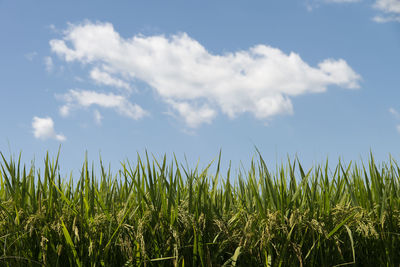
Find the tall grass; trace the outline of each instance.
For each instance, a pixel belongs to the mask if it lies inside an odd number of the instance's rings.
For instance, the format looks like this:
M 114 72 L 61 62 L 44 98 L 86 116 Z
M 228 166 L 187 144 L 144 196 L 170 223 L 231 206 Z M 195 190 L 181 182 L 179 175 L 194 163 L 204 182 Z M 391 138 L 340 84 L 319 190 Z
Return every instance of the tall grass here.
M 28 168 L 12 157 L 8 159 L 1 153 L 0 191 L 0 266 L 245 266 L 340 266 L 345 265 L 368 266 L 400 266 L 400 168 L 393 159 L 378 166 L 372 156 L 367 165 L 338 163 L 335 169 L 329 170 L 328 164 L 318 165 L 309 170 L 304 170 L 298 160 L 289 160 L 272 174 L 261 156 L 253 162 L 248 170 L 238 170 L 236 176 L 232 178 L 230 169 L 225 173 L 220 173 L 220 159 L 214 164 L 216 171 L 211 173 L 211 164 L 203 169 L 183 167 L 175 158 L 168 162 L 165 156 L 160 160 L 138 157 L 135 163 L 127 161 L 121 164 L 121 168 L 115 175 L 100 162 L 99 171 L 89 164 L 88 159 L 84 161 L 79 177 L 60 177 L 58 156 L 51 160 L 47 155 L 42 169 L 36 169 L 33 165 Z

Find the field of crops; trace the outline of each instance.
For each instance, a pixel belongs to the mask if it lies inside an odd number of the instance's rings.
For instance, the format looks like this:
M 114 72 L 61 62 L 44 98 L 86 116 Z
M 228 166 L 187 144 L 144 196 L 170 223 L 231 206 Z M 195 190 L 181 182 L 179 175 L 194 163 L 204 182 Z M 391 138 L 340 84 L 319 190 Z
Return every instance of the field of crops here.
M 226 266 L 400 266 L 400 168 L 392 158 L 386 163 L 376 164 L 372 156 L 365 164 L 343 164 L 338 162 L 335 168 L 329 169 L 328 163 L 315 166 L 309 170 L 304 170 L 298 159 L 290 160 L 271 173 L 260 154 L 248 170 L 231 170 L 221 173 L 218 160 L 205 169 L 189 168 L 174 159 L 137 158 L 134 162 L 123 162 L 119 171 L 113 174 L 101 162 L 101 168 L 95 169 L 85 160 L 79 177 L 64 177 L 60 176 L 58 157 L 51 159 L 47 156 L 42 167 L 25 166 L 16 158 L 7 158 L 2 154 L 0 176 L 0 266 Z

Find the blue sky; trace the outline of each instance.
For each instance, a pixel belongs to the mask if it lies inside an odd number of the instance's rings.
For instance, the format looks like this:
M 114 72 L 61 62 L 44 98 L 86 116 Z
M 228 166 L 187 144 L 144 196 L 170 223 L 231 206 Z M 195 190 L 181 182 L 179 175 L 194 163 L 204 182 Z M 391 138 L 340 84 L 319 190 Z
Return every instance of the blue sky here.
M 23 159 L 27 162 L 34 158 L 40 164 L 47 150 L 54 156 L 60 144 L 63 170 L 78 170 L 87 150 L 91 160 L 98 161 L 99 154 L 115 168 L 126 158 L 133 160 L 146 149 L 157 156 L 174 153 L 181 161 L 185 156 L 192 165 L 199 159 L 203 165 L 216 157 L 221 148 L 225 167 L 230 159 L 235 168 L 241 163 L 247 164 L 258 147 L 270 165 L 297 154 L 306 165 L 324 161 L 328 155 L 333 162 L 342 157 L 345 161 L 367 159 L 369 151 L 373 151 L 378 160 L 386 160 L 391 153 L 398 160 L 400 140 L 400 0 L 353 0 L 246 1 L 69 1 L 61 3 L 54 1 L 0 1 L 0 31 L 1 35 L 0 64 L 0 151 L 6 154 L 23 152 Z

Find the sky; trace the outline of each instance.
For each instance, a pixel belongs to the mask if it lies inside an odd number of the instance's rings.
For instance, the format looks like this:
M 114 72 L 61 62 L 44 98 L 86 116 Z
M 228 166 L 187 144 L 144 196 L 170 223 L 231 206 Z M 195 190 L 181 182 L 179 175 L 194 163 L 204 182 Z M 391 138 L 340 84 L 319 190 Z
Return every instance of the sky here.
M 345 161 L 367 159 L 371 150 L 378 161 L 385 161 L 391 156 L 400 160 L 400 0 L 369 0 L 223 1 L 14 1 L 0 0 L 0 151 L 6 156 L 22 154 L 23 161 L 29 164 L 33 159 L 40 168 L 47 150 L 53 158 L 61 146 L 60 161 L 63 172 L 78 171 L 87 152 L 89 160 L 98 163 L 99 157 L 116 170 L 125 159 L 135 161 L 137 154 L 144 155 L 145 151 L 157 158 L 165 154 L 171 159 L 175 153 L 179 161 L 202 166 L 216 158 L 221 149 L 224 168 L 231 162 L 233 167 L 247 166 L 256 153 L 256 146 L 268 164 L 274 165 L 296 156 L 307 166 L 329 160 L 335 162 L 340 158 Z

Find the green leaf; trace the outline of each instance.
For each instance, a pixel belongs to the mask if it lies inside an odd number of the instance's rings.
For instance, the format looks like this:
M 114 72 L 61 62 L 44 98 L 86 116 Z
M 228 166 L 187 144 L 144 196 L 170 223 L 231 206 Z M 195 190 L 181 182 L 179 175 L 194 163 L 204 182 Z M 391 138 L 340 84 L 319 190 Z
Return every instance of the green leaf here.
M 78 267 L 80 267 L 82 266 L 76 250 L 70 235 L 67 228 L 66 227 L 62 219 L 59 220 L 61 220 L 62 228 L 63 233 L 67 243 L 71 249 L 72 250 L 75 262 L 76 263 Z

